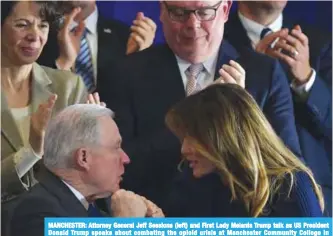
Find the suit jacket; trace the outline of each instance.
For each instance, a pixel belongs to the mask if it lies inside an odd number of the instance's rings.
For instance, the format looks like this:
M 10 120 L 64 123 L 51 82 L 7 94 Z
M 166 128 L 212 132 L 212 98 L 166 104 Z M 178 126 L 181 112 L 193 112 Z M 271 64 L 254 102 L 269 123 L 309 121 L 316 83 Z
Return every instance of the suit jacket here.
M 188 168 L 184 168 L 182 176 L 181 174 L 174 183 L 172 191 L 168 195 L 167 204 L 164 208 L 164 212 L 167 217 L 251 217 L 244 205 L 239 199 L 231 200 L 232 195 L 230 189 L 223 184 L 219 175 L 215 173 L 205 176 L 199 179 L 195 179 L 192 175 L 192 170 Z M 295 182 L 290 195 L 288 195 L 290 186 L 289 184 L 290 178 L 286 176 L 286 181 L 279 190 L 278 194 L 272 198 L 272 202 L 266 205 L 263 216 L 268 217 L 319 217 L 323 216 L 320 207 L 319 202 L 316 196 L 309 178 L 305 173 L 300 172 L 296 174 Z
M 19 200 L 16 202 L 14 210 L 8 215 L 9 231 L 6 236 L 17 236 L 21 235 L 30 236 L 44 236 L 44 217 L 88 217 L 88 212 L 72 192 L 57 176 L 45 169 L 44 169 L 41 174 L 40 182 L 33 187 L 30 191 L 21 196 Z
M 302 153 L 305 160 L 314 173 L 317 180 L 321 185 L 323 189 L 326 201 L 327 208 L 331 215 L 332 203 L 332 110 L 332 40 L 331 35 L 308 26 L 301 24 L 302 30 L 307 36 L 309 40 L 310 58 L 311 67 L 316 71 L 316 77 L 313 85 L 306 100 L 302 99 L 292 91 L 295 113 L 296 126 Z M 247 35 L 246 31 L 239 19 L 237 12 L 230 17 L 225 27 L 225 36 L 232 44 L 236 48 L 240 51 L 247 50 L 252 50 L 251 42 Z M 284 17 L 283 26 L 290 29 L 295 25 L 300 23 Z M 289 76 L 290 80 L 292 79 L 287 65 L 283 63 L 281 64 Z
M 120 58 L 126 56 L 127 43 L 130 33 L 129 27 L 123 23 L 119 21 L 115 20 L 109 20 L 105 18 L 99 14 L 97 24 L 98 41 L 97 64 L 97 76 L 98 80 L 97 87 L 100 79 L 109 79 L 110 72 L 112 65 L 116 63 Z M 48 41 L 44 48 L 42 53 L 38 61 L 40 64 L 55 68 L 56 68 L 55 61 L 59 55 L 59 48 L 57 40 L 57 32 L 53 31 L 50 33 Z M 110 70 L 103 76 L 103 70 L 100 69 L 106 67 Z
M 75 75 L 70 72 L 66 71 L 55 70 L 51 68 L 41 66 L 34 62 L 32 72 L 33 77 L 32 90 L 32 96 L 31 103 L 33 112 L 37 111 L 39 104 L 46 102 L 50 95 L 56 93 L 58 97 L 53 110 L 53 115 L 69 105 L 81 102 L 85 102 L 87 93 L 84 85 L 79 76 Z M 6 98 L 3 92 L 1 94 L 1 175 L 1 181 L 2 201 L 8 200 L 24 192 L 27 188 L 35 183 L 35 179 L 32 170 L 26 174 L 24 180 L 20 179 L 16 172 L 15 165 L 16 165 L 14 156 L 24 145 L 17 125 L 7 104 Z
M 178 140 L 165 126 L 164 121 L 167 111 L 179 101 L 185 98 L 185 90 L 175 56 L 169 47 L 165 45 L 152 47 L 127 57 L 115 74 L 116 79 L 103 86 L 104 90 L 100 90 L 100 96 L 115 113 L 115 118 L 123 138 L 123 147 L 131 159 L 131 163 L 126 168 L 123 184 L 123 187 L 144 195 L 158 204 L 161 204 L 166 189 L 170 183 L 180 159 L 180 145 Z M 220 48 L 215 77 L 219 77 L 218 72 L 219 68 L 233 59 L 239 62 L 247 71 L 246 88 L 252 94 L 271 122 L 277 133 L 294 152 L 300 154 L 297 134 L 294 126 L 293 107 L 289 88 L 286 77 L 277 61 L 251 52 L 241 58 L 235 49 L 227 42 L 223 42 Z M 261 69 L 257 70 L 259 64 Z

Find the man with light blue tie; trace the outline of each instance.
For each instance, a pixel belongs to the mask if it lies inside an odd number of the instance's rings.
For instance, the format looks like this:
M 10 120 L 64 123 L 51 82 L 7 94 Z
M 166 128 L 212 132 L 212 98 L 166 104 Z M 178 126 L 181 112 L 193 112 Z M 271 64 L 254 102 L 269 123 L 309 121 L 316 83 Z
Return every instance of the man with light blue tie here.
M 240 51 L 253 50 L 270 56 L 279 59 L 288 76 L 294 104 L 296 126 L 297 130 L 303 157 L 308 165 L 314 173 L 316 179 L 322 187 L 325 198 L 326 212 L 332 216 L 332 87 L 332 38 L 331 34 L 321 31 L 316 28 L 291 20 L 282 13 L 288 1 L 238 1 L 238 12 L 230 17 L 226 25 L 226 38 Z

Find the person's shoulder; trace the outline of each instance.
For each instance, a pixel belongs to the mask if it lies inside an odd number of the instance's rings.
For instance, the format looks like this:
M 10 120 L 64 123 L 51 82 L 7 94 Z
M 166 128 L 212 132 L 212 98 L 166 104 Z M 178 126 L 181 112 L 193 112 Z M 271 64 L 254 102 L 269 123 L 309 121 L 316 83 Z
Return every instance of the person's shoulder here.
M 77 87 L 78 83 L 80 83 L 81 78 L 77 75 L 70 71 L 57 69 L 51 68 L 52 67 L 42 66 L 40 64 L 40 67 L 46 74 L 51 81 L 52 82 L 52 86 L 68 88 L 73 88 Z
M 278 60 L 264 54 L 259 53 L 255 51 L 251 48 L 243 48 L 239 54 L 240 54 L 240 59 L 248 69 L 253 69 L 257 71 L 258 73 L 262 73 L 267 70 L 271 71 L 275 68 L 277 64 L 279 64 Z
M 132 65 L 136 67 L 136 68 L 140 68 L 149 67 L 151 70 L 153 65 L 161 64 L 162 63 L 166 63 L 170 58 L 174 57 L 173 53 L 169 47 L 165 44 L 160 44 L 162 45 L 154 45 L 148 48 L 138 52 L 133 53 L 125 57 L 122 64 L 126 66 L 128 65 Z
M 127 24 L 119 20 L 115 19 L 110 19 L 103 16 L 99 13 L 98 20 L 98 27 L 101 28 L 109 30 L 111 34 L 116 34 L 119 36 L 125 37 L 126 39 L 129 37 L 130 31 L 130 26 Z

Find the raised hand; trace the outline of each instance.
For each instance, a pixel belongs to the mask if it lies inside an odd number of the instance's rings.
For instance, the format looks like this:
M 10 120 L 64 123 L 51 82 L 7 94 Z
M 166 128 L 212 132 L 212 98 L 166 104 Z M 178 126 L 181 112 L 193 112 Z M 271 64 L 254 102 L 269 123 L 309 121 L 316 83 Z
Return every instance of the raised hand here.
M 40 104 L 37 111 L 31 115 L 30 126 L 30 134 L 29 138 L 30 144 L 34 151 L 37 155 L 42 156 L 43 154 L 43 150 L 45 131 L 48 123 L 52 114 L 53 108 L 55 103 L 57 99 L 57 95 L 56 94 L 52 94 L 47 101 L 47 102 Z
M 96 104 L 101 106 L 106 107 L 106 104 L 105 103 L 100 101 L 100 98 L 98 92 L 94 92 L 96 93 L 90 94 L 88 95 L 88 99 L 86 103 L 89 104 Z
M 238 63 L 232 60 L 228 63 L 230 63 L 230 65 L 224 64 L 220 70 L 219 71 L 220 77 L 212 84 L 221 83 L 230 83 L 237 84 L 243 88 L 245 88 L 245 79 L 246 73 L 242 66 Z
M 147 48 L 151 46 L 155 37 L 156 29 L 157 27 L 154 21 L 152 21 L 149 17 L 145 17 L 143 13 L 142 12 L 138 12 L 136 18 L 133 22 L 133 24 L 131 27 L 132 34 L 131 32 L 127 45 L 127 50 L 126 54 L 130 54 L 137 51 L 140 51 Z
M 70 27 L 74 21 L 74 18 L 80 13 L 81 9 L 79 8 L 74 8 L 70 14 L 65 17 L 64 25 L 61 29 L 58 34 L 58 41 L 60 54 L 56 61 L 60 69 L 66 70 L 70 70 L 74 64 L 80 50 L 81 38 L 85 29 L 85 25 L 83 21 L 80 21 L 78 26 L 73 30 L 70 29 Z

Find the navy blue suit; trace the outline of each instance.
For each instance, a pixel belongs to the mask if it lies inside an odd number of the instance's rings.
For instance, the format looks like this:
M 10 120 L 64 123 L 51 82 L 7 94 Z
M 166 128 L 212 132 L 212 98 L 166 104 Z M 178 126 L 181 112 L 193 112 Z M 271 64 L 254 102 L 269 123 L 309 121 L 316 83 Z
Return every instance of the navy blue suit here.
M 99 91 L 102 100 L 106 102 L 111 109 L 115 111 L 115 118 L 123 138 L 124 149 L 131 158 L 131 163 L 127 166 L 123 182 L 123 187 L 132 190 L 145 196 L 158 204 L 162 203 L 168 188 L 177 170 L 177 165 L 181 159 L 180 150 L 180 144 L 176 137 L 166 128 L 164 120 L 168 110 L 179 101 L 185 98 L 185 91 L 175 55 L 167 45 L 159 45 L 129 56 L 123 64 L 118 68 L 117 79 L 111 80 L 102 80 L 110 83 L 101 86 Z M 246 71 L 246 89 L 251 93 L 270 121 L 277 133 L 296 154 L 301 155 L 294 121 L 292 100 L 286 77 L 278 62 L 265 56 L 256 54 L 250 51 L 242 58 L 237 52 L 226 40 L 220 47 L 215 79 L 219 77 L 218 72 L 222 65 L 228 63 L 232 59 L 238 61 Z
M 302 153 L 305 160 L 314 173 L 316 179 L 322 187 L 325 197 L 326 209 L 332 216 L 332 135 L 332 52 L 331 35 L 301 24 L 303 33 L 306 34 L 309 40 L 310 56 L 310 65 L 316 72 L 316 77 L 312 88 L 306 101 L 299 98 L 297 94 L 292 91 L 294 105 L 296 125 L 297 130 Z M 225 36 L 240 53 L 247 50 L 252 50 L 251 42 L 246 33 L 246 31 L 239 19 L 238 14 L 233 14 L 229 19 L 225 27 Z M 285 18 L 284 17 L 283 27 L 291 29 L 297 23 Z M 292 78 L 288 70 L 288 65 L 281 63 L 291 82 Z

